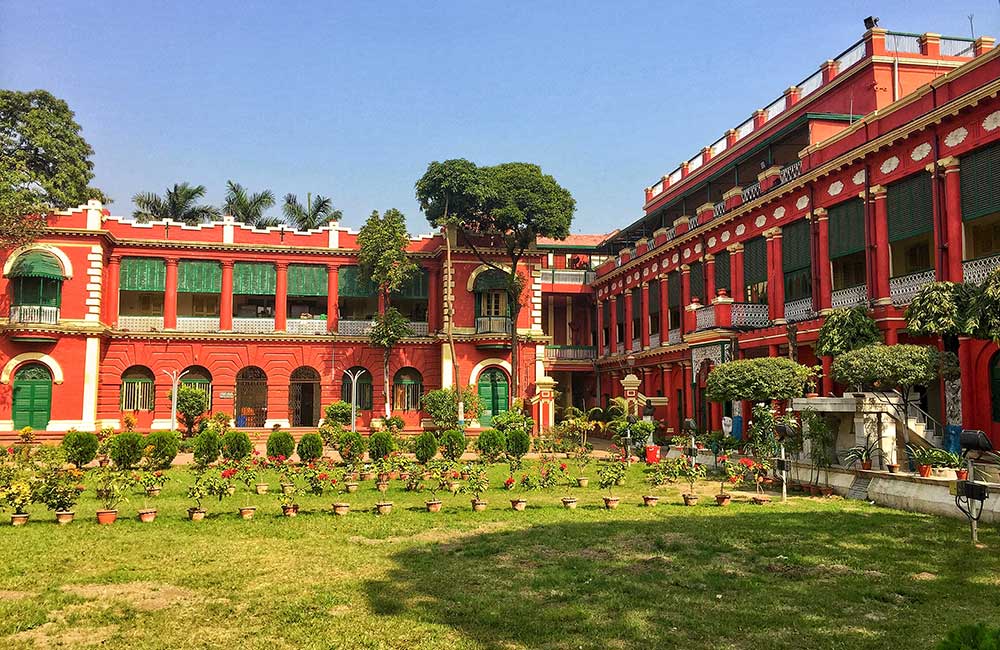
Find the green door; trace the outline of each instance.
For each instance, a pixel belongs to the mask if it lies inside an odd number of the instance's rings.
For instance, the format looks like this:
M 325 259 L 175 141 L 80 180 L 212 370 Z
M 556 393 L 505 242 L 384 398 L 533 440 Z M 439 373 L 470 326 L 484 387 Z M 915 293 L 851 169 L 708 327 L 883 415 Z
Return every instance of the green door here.
M 40 364 L 28 364 L 18 369 L 15 374 L 13 385 L 13 417 L 14 427 L 18 429 L 28 426 L 36 430 L 45 430 L 48 426 L 51 410 L 52 378 L 48 368 Z
M 493 416 L 508 411 L 509 405 L 509 397 L 507 377 L 505 373 L 498 368 L 489 368 L 480 375 L 478 383 L 478 391 L 480 403 L 480 424 L 485 427 L 490 426 Z

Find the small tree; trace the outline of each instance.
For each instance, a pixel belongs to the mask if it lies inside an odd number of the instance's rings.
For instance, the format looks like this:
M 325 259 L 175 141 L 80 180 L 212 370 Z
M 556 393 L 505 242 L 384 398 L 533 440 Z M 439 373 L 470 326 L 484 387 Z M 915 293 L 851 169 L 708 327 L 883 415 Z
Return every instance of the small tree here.
M 735 360 L 715 366 L 709 373 L 706 384 L 706 392 L 709 399 L 715 402 L 722 402 L 738 400 L 748 400 L 756 402 L 765 402 L 771 400 L 785 400 L 801 396 L 806 382 L 810 378 L 811 369 L 784 357 L 764 357 L 751 359 Z
M 198 420 L 207 410 L 208 399 L 205 391 L 196 387 L 182 384 L 178 389 L 177 402 L 177 412 L 180 417 L 181 422 L 185 428 L 188 436 L 192 435 L 195 426 Z
M 866 306 L 857 306 L 853 308 L 842 308 L 831 311 L 826 317 L 819 331 L 815 348 L 815 353 L 820 356 L 836 357 L 844 353 L 864 346 L 882 342 L 882 336 L 875 322 L 868 313 Z
M 430 391 L 421 396 L 421 407 L 433 421 L 436 427 L 441 430 L 453 429 L 460 427 L 459 416 L 459 404 L 462 403 L 466 406 L 464 415 L 468 418 L 474 417 L 479 409 L 478 395 L 474 386 L 467 386 L 460 389 L 449 387 Z
M 929 346 L 899 344 L 890 346 L 882 345 L 867 346 L 844 354 L 835 359 L 833 366 L 833 376 L 841 383 L 863 387 L 869 387 L 882 391 L 899 388 L 905 404 L 912 387 L 920 385 L 925 386 L 938 379 L 941 366 L 941 360 L 937 349 Z

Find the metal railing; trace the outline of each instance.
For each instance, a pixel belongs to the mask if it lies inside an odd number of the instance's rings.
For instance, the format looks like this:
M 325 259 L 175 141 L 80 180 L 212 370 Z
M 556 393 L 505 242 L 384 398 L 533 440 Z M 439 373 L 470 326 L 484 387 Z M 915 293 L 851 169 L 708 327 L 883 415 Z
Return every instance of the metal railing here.
M 52 306 L 30 305 L 15 305 L 10 307 L 9 316 L 9 323 L 13 324 L 17 323 L 24 324 L 58 324 L 60 317 L 60 311 L 59 307 Z
M 324 319 L 290 319 L 286 321 L 286 332 L 290 334 L 299 335 L 325 335 L 328 333 L 327 328 L 327 321 Z
M 549 345 L 545 347 L 545 359 L 557 361 L 588 361 L 596 358 L 596 348 L 592 346 L 562 345 Z
M 510 334 L 511 330 L 511 319 L 507 317 L 476 317 L 476 333 L 481 334 Z
M 847 308 L 867 304 L 867 287 L 864 283 L 856 286 L 834 291 L 831 293 L 831 308 Z
M 369 320 L 348 320 L 340 319 L 338 323 L 337 333 L 340 335 L 351 336 L 363 336 L 368 334 L 375 323 Z
M 681 332 L 679 328 L 678 328 L 668 330 L 668 344 L 673 345 L 681 343 L 682 339 Z
M 785 97 L 783 96 L 777 99 L 764 109 L 766 114 L 767 121 L 770 121 L 782 113 L 786 107 Z
M 866 50 L 864 42 L 862 41 L 856 44 L 834 59 L 838 65 L 838 74 L 842 73 L 851 66 L 864 58 Z
M 785 318 L 787 322 L 798 322 L 810 319 L 816 315 L 813 310 L 812 301 L 812 297 L 786 302 L 784 306 Z
M 963 277 L 965 282 L 972 283 L 980 283 L 992 272 L 1000 266 L 1000 254 L 963 261 Z
M 261 334 L 271 334 L 275 332 L 275 323 L 274 318 L 233 318 L 233 327 L 232 331 L 236 333 Z
M 411 336 L 418 336 L 423 337 L 429 335 L 429 326 L 427 322 L 411 321 L 409 324 L 411 331 Z
M 701 330 L 714 328 L 716 326 L 715 309 L 713 305 L 710 305 L 702 307 L 695 312 L 696 330 Z
M 822 84 L 822 71 L 818 71 L 798 84 L 800 99 L 804 98 L 813 92 L 819 89 Z
M 117 327 L 119 330 L 138 331 L 158 331 L 163 329 L 163 316 L 147 316 L 119 315 L 117 321 Z
M 713 217 L 718 217 L 724 214 L 726 210 L 725 201 L 720 201 L 715 203 L 713 207 Z
M 660 343 L 660 333 L 654 333 L 650 335 L 650 347 L 659 347 Z
M 890 294 L 893 305 L 900 306 L 908 304 L 911 300 L 922 287 L 927 284 L 934 281 L 935 277 L 935 270 L 928 270 L 890 278 L 889 282 Z
M 217 317 L 205 317 L 177 316 L 177 330 L 184 332 L 211 333 L 216 333 L 220 331 L 220 319 Z
M 637 338 L 634 338 L 631 343 L 631 352 L 641 351 L 641 339 Z
M 945 56 L 966 57 L 974 57 L 974 41 L 960 38 L 949 37 L 940 39 L 940 53 Z
M 900 53 L 906 53 L 921 54 L 920 37 L 916 35 L 890 32 L 886 36 L 886 50 Z
M 756 182 L 744 188 L 743 187 L 741 194 L 743 203 L 747 203 L 761 196 L 762 192 L 760 182 Z
M 595 272 L 591 270 L 569 269 L 541 269 L 540 282 L 544 283 L 561 284 L 570 284 L 575 285 L 588 284 L 594 280 L 596 276 Z
M 782 184 L 789 182 L 797 178 L 801 175 L 802 160 L 797 160 L 783 167 L 779 173 L 779 178 Z
M 769 317 L 768 305 L 764 304 L 754 303 L 734 302 L 731 306 L 731 318 L 733 327 L 741 329 L 757 329 L 770 326 L 771 321 Z

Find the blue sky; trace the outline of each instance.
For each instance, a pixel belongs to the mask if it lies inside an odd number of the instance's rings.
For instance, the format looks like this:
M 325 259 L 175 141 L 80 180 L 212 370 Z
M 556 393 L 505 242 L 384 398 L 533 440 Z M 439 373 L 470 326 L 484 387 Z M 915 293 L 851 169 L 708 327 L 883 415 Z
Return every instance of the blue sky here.
M 287 192 L 328 194 L 345 214 L 344 224 L 357 228 L 372 209 L 401 208 L 414 234 L 429 230 L 413 197 L 413 184 L 431 160 L 464 156 L 482 165 L 514 160 L 536 162 L 574 194 L 578 206 L 573 232 L 606 232 L 641 215 L 642 189 L 749 116 L 862 36 L 864 16 L 874 12 L 888 29 L 968 36 L 968 14 L 974 14 L 977 34 L 1000 35 L 997 0 L 914 2 L 583 2 L 212 2 L 0 2 L 0 87 L 25 90 L 43 87 L 68 101 L 95 152 L 95 184 L 114 197 L 113 213 L 131 214 L 131 195 L 185 181 L 207 185 L 209 201 L 220 203 L 227 178 L 253 189 L 271 188 L 279 198 Z

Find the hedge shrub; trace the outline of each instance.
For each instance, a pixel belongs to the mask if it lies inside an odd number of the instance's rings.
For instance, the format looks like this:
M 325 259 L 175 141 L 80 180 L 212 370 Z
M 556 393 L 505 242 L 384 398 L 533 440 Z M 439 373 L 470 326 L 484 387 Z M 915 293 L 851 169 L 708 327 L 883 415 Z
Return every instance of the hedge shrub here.
M 810 368 L 783 357 L 762 357 L 726 362 L 714 367 L 709 373 L 706 383 L 706 393 L 708 398 L 715 402 L 724 402 L 736 400 L 748 400 L 756 402 L 764 402 L 777 399 L 790 399 L 804 395 L 804 385 L 813 372 Z
M 439 446 L 437 438 L 433 432 L 429 431 L 425 431 L 416 438 L 414 445 L 414 453 L 418 462 L 422 464 L 428 463 L 437 453 Z
M 221 449 L 221 439 L 215 428 L 206 428 L 193 438 L 192 447 L 195 463 L 202 466 L 206 466 L 216 461 L 219 457 Z
M 297 446 L 297 450 L 299 457 L 302 462 L 309 463 L 323 456 L 323 442 L 318 433 L 309 433 L 302 436 Z
M 530 449 L 531 440 L 528 432 L 522 429 L 512 429 L 506 436 L 506 449 L 508 456 L 519 463 L 523 456 L 527 454 Z
M 115 465 L 121 469 L 131 469 L 135 467 L 141 459 L 144 446 L 143 438 L 140 434 L 133 432 L 123 432 L 112 437 L 109 446 L 109 455 Z
M 459 429 L 451 429 L 444 432 L 441 437 L 440 441 L 443 456 L 453 462 L 458 462 L 468 445 L 468 441 L 463 431 Z
M 90 462 L 95 458 L 99 442 L 97 436 L 92 432 L 86 432 L 73 430 L 67 433 L 62 442 L 62 446 L 66 454 L 67 460 L 75 465 L 79 468 Z
M 221 439 L 221 453 L 223 458 L 229 460 L 241 460 L 250 456 L 253 450 L 253 445 L 249 437 L 245 432 L 231 429 L 224 434 Z
M 370 455 L 373 460 L 377 460 L 387 457 L 395 448 L 395 442 L 391 433 L 387 431 L 377 431 L 370 436 L 368 445 Z
M 351 405 L 343 401 L 338 401 L 328 405 L 325 409 L 325 420 L 328 422 L 337 422 L 343 425 L 349 425 L 351 422 Z
M 339 452 L 343 460 L 349 464 L 355 464 L 362 461 L 367 447 L 366 441 L 359 433 L 352 431 L 346 431 L 340 435 L 339 446 Z
M 266 453 L 268 457 L 282 457 L 287 460 L 294 453 L 295 447 L 295 442 L 292 436 L 288 432 L 279 429 L 272 432 L 269 437 L 266 444 Z
M 502 459 L 506 451 L 506 437 L 503 432 L 491 428 L 483 431 L 480 435 L 476 443 L 477 448 L 481 457 L 489 463 L 495 463 Z
M 150 434 L 146 437 L 145 444 L 146 448 L 151 448 L 149 458 L 151 463 L 155 469 L 168 469 L 178 453 L 180 448 L 180 437 L 177 432 L 169 431 L 158 431 Z

